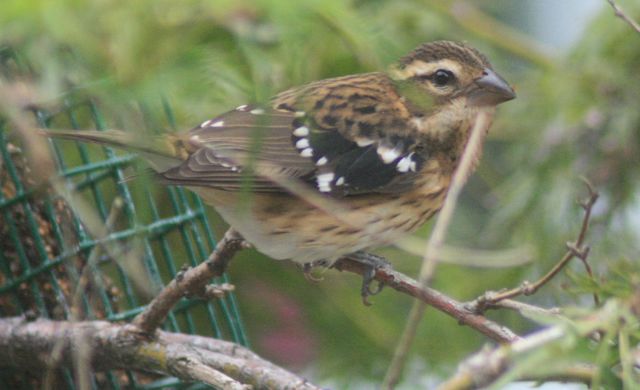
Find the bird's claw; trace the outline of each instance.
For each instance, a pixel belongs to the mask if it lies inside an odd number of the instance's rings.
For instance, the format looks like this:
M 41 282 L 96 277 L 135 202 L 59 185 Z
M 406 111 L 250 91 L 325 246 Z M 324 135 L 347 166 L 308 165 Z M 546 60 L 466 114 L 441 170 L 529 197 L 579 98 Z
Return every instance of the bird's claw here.
M 361 296 L 364 305 L 368 306 L 372 305 L 367 298 L 379 294 L 383 289 L 384 283 L 379 281 L 377 286 L 374 290 L 370 287 L 375 278 L 378 269 L 383 268 L 390 268 L 391 266 L 389 262 L 383 257 L 360 251 L 348 256 L 349 258 L 358 262 L 365 267 L 362 277 L 363 277 L 361 289 Z
M 313 268 L 319 265 L 314 262 L 307 262 L 309 263 L 304 263 L 302 266 L 305 279 L 311 282 L 318 283 L 323 280 L 323 277 L 317 277 L 312 274 Z
M 364 305 L 368 306 L 373 305 L 369 302 L 368 297 L 373 296 L 379 294 L 383 290 L 384 284 L 383 282 L 379 282 L 375 290 L 371 290 L 371 285 L 375 278 L 378 267 L 368 266 L 364 273 L 362 277 L 363 277 L 361 289 L 361 293 L 362 301 Z

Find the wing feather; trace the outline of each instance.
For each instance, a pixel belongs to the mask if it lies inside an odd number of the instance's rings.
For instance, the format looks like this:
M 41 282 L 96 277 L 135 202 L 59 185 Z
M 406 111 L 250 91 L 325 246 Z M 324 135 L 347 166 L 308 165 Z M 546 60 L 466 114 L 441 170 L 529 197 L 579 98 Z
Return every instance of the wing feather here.
M 160 174 L 169 183 L 209 187 L 232 191 L 245 189 L 248 175 L 254 192 L 283 192 L 281 180 L 298 180 L 311 185 L 321 192 L 336 196 L 344 196 L 371 193 L 403 192 L 411 188 L 413 179 L 426 159 L 415 142 L 417 129 L 411 126 L 411 113 L 403 104 L 391 80 L 383 73 L 371 73 L 355 78 L 351 76 L 322 81 L 287 91 L 275 97 L 271 108 L 244 105 L 203 123 L 181 138 L 190 154 L 181 165 Z

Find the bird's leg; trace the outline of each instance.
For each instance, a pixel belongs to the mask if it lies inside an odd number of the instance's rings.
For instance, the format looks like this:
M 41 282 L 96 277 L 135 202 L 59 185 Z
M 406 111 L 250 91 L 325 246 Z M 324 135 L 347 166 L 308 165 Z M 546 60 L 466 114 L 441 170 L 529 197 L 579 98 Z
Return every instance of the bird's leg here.
M 368 300 L 369 295 L 370 296 L 376 295 L 381 292 L 384 286 L 383 282 L 379 282 L 375 290 L 371 290 L 371 283 L 375 280 L 376 273 L 379 268 L 391 268 L 391 264 L 384 257 L 362 251 L 357 251 L 344 257 L 346 257 L 359 263 L 365 267 L 365 270 L 362 275 L 363 278 L 361 290 L 361 294 L 363 302 L 367 306 L 372 304 Z

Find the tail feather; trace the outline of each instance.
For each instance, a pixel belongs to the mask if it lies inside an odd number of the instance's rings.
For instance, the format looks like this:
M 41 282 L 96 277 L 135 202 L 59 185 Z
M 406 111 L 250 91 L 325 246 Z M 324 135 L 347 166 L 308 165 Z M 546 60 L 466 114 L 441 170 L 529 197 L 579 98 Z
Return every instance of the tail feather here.
M 159 172 L 163 172 L 178 165 L 184 160 L 185 152 L 179 145 L 182 145 L 175 136 L 170 136 L 141 137 L 135 134 L 118 130 L 107 130 L 103 131 L 89 130 L 55 130 L 41 129 L 42 134 L 48 137 L 65 139 L 116 147 L 139 153 L 146 160 L 147 160 L 153 169 Z

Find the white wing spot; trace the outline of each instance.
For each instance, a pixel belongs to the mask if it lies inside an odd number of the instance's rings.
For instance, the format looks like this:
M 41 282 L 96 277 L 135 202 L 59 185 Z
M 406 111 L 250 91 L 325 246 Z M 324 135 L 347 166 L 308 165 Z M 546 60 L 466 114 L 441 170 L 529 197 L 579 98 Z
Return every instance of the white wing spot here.
M 224 126 L 224 121 L 222 120 L 220 120 L 210 125 L 212 127 L 220 127 Z
M 410 168 L 411 161 L 409 157 L 406 157 L 402 159 L 397 163 L 396 167 L 399 172 L 408 172 Z
M 204 122 L 199 126 L 202 128 L 208 127 L 212 121 L 213 120 L 208 120 Z
M 190 141 L 193 142 L 199 142 L 200 140 L 200 139 L 199 135 L 195 134 L 197 135 L 193 135 L 190 137 Z
M 338 186 L 342 186 L 345 182 L 345 178 L 343 177 L 339 177 L 341 178 L 338 178 L 335 184 Z
M 333 180 L 335 176 L 333 172 L 328 172 L 330 173 L 325 173 L 321 174 L 316 177 L 319 190 L 322 192 L 330 192 L 331 188 L 330 184 L 332 180 Z
M 246 111 L 246 110 L 248 106 L 249 105 L 244 104 L 246 105 L 241 105 L 237 107 L 236 108 L 237 111 Z
M 413 164 L 415 170 L 415 163 L 412 159 L 414 152 L 411 152 L 410 154 L 403 158 L 397 163 L 396 167 L 399 172 L 408 172 L 411 168 L 411 164 Z
M 264 109 L 258 108 L 254 109 L 249 112 L 254 115 L 261 115 L 265 113 Z
M 302 111 L 297 111 L 294 113 L 294 117 L 298 118 L 303 117 L 306 115 L 306 112 Z
M 392 162 L 400 156 L 400 152 L 396 149 L 391 149 L 387 147 L 383 146 L 379 146 L 377 149 L 377 152 L 380 157 L 383 161 L 383 162 L 387 164 Z
M 308 127 L 304 126 L 302 126 L 297 128 L 293 131 L 293 133 L 294 135 L 300 137 L 304 137 L 308 136 L 309 132 L 309 131 Z
M 296 143 L 296 148 L 300 149 L 304 149 L 309 147 L 309 140 L 306 138 L 300 138 Z
M 307 149 L 303 149 L 300 153 L 300 156 L 305 157 L 312 157 L 313 153 L 313 150 L 310 148 L 305 148 Z
M 328 160 L 326 156 L 324 156 L 317 160 L 316 165 L 317 166 L 322 166 L 326 164 L 327 164 Z

